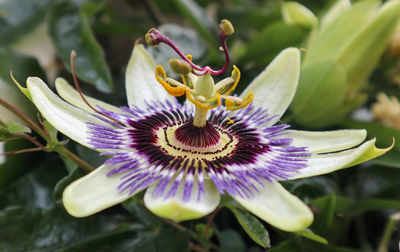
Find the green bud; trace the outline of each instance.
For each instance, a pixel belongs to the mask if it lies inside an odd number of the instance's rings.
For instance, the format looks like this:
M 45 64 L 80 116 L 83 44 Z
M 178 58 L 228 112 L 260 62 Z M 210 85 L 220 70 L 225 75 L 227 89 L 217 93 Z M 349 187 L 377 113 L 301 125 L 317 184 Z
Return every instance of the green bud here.
M 307 28 L 311 28 L 315 26 L 318 22 L 318 20 L 314 14 L 307 8 L 300 4 L 296 2 L 288 1 L 290 2 L 284 2 L 281 9 L 281 13 L 284 21 L 288 24 L 292 24 Z
M 312 39 L 307 48 L 307 53 L 303 59 L 298 90 L 290 107 L 297 122 L 310 127 L 326 127 L 336 122 L 365 100 L 365 97 L 358 92 L 367 82 L 368 77 L 377 64 L 379 59 L 392 38 L 399 20 L 400 6 L 400 1 L 394 0 L 388 1 L 379 8 L 379 1 L 372 0 L 358 2 L 351 7 L 344 7 L 322 26 L 313 33 Z M 332 11 L 327 11 L 330 16 Z
M 196 96 L 201 96 L 205 97 L 206 100 L 215 96 L 215 86 L 214 81 L 210 74 L 209 73 L 198 77 L 198 79 L 195 86 Z
M 331 23 L 339 16 L 347 10 L 351 8 L 351 2 L 348 0 L 338 0 L 329 10 L 323 17 L 321 20 L 320 25 L 320 31 L 324 30 L 326 26 L 327 26 Z

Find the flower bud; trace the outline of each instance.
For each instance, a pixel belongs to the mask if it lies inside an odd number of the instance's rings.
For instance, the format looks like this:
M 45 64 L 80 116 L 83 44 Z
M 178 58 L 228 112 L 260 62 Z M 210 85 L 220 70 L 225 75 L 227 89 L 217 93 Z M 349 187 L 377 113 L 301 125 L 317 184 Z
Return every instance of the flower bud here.
M 317 128 L 328 126 L 336 122 L 365 101 L 365 96 L 358 91 L 365 85 L 370 74 L 377 64 L 379 59 L 388 45 L 395 31 L 399 19 L 400 7 L 400 1 L 390 0 L 380 7 L 378 1 L 361 1 L 349 8 L 344 8 L 341 14 L 336 13 L 334 17 L 324 27 L 320 27 L 314 32 L 307 48 L 307 53 L 303 59 L 298 90 L 290 108 L 297 122 L 306 126 Z
M 281 13 L 284 21 L 288 24 L 292 24 L 300 26 L 306 28 L 311 28 L 315 26 L 318 22 L 318 20 L 314 14 L 307 8 L 300 4 L 296 2 L 288 1 L 290 2 L 284 2 L 281 9 Z

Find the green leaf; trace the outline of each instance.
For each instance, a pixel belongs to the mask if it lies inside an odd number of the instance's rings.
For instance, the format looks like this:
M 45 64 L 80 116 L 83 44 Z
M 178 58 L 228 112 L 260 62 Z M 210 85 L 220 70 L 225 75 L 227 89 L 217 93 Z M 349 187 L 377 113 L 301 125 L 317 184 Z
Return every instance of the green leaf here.
M 313 252 L 321 252 L 319 251 L 328 252 L 361 252 L 366 250 L 360 250 L 352 248 L 346 247 L 333 246 L 333 245 L 318 243 L 318 242 L 307 240 L 303 246 L 304 247 L 303 251 L 306 252 L 312 251 Z
M 228 229 L 230 230 L 225 230 L 221 232 L 219 236 L 220 244 L 220 252 L 233 252 L 231 251 L 240 252 L 245 251 L 245 245 L 240 235 L 234 230 Z
M 321 234 L 325 234 L 329 231 L 332 224 L 335 216 L 336 204 L 336 196 L 335 194 L 331 194 L 324 203 L 325 204 L 320 204 L 319 206 L 321 213 L 317 217 L 312 225 L 312 229 Z
M 89 25 L 86 14 L 83 7 L 79 8 L 68 1 L 60 1 L 51 8 L 49 19 L 49 25 L 50 35 L 59 54 L 63 60 L 65 65 L 70 67 L 70 54 L 72 50 L 76 51 L 77 55 L 75 59 L 76 70 L 78 77 L 85 81 L 94 84 L 99 91 L 110 92 L 113 86 L 109 69 L 104 59 L 104 54 L 102 49 L 96 40 Z
M 305 230 L 298 231 L 295 233 L 301 236 L 305 237 L 314 241 L 324 244 L 328 244 L 328 241 L 324 238 L 314 233 L 312 230 L 308 229 L 303 229 Z
M 62 198 L 62 194 L 65 188 L 71 183 L 77 179 L 85 175 L 86 173 L 80 167 L 76 167 L 76 168 L 72 170 L 72 172 L 60 180 L 56 185 L 53 192 L 53 198 L 55 202 L 60 202 Z
M 10 73 L 12 70 L 14 76 L 19 82 L 24 83 L 27 77 L 34 75 L 39 77 L 44 80 L 46 80 L 46 76 L 43 70 L 38 62 L 35 58 L 28 56 L 23 55 L 12 51 L 5 48 L 0 48 L 0 78 L 6 81 L 12 85 L 14 85 L 10 77 Z
M 376 210 L 395 210 L 400 211 L 400 201 L 396 200 L 386 199 L 372 198 L 364 199 L 353 201 L 347 198 L 343 197 L 336 196 L 337 203 L 335 209 L 332 209 L 332 211 L 342 214 L 351 215 L 359 215 L 365 212 Z M 331 196 L 324 196 L 326 197 L 321 197 L 313 200 L 311 203 L 319 208 L 323 209 L 326 204 L 331 200 Z
M 256 243 L 265 248 L 270 248 L 270 238 L 268 232 L 264 226 L 257 218 L 237 204 L 228 203 L 226 205 L 232 212 L 242 227 L 245 231 Z
M 268 24 L 264 29 L 254 36 L 248 45 L 246 51 L 238 62 L 245 61 L 256 61 L 258 65 L 264 66 L 268 63 L 282 50 L 287 47 L 296 46 L 302 41 L 305 34 L 305 31 L 298 27 L 294 25 L 290 25 L 286 24 L 280 21 Z
M 76 145 L 76 148 L 79 156 L 84 160 L 94 167 L 96 168 L 104 163 L 109 157 L 105 156 L 100 156 L 99 152 L 92 150 L 81 145 Z
M 31 207 L 15 207 L 8 208 L 0 212 L 0 223 L 2 227 L 10 227 L 5 229 L 0 229 L 0 238 L 2 241 L 0 245 L 0 251 L 55 251 L 59 249 L 62 251 L 108 251 L 111 249 L 118 251 L 130 251 L 134 248 L 139 246 L 143 241 L 143 235 L 137 231 L 144 229 L 142 225 L 132 222 L 131 218 L 118 215 L 109 216 L 105 215 L 97 215 L 82 219 L 74 218 L 68 215 L 63 209 L 55 207 L 45 211 Z
M 23 205 L 36 206 L 42 208 L 49 208 L 53 203 L 52 192 L 58 180 L 59 180 L 66 175 L 65 169 L 58 169 L 58 167 L 62 167 L 62 163 L 56 156 L 56 154 L 50 154 L 46 155 L 42 152 L 34 152 L 8 156 L 7 157 L 6 167 L 2 166 L 0 168 L 0 183 L 9 180 L 5 187 L 0 188 L 0 209 L 15 205 Z M 13 141 L 6 143 L 6 149 L 8 144 L 12 144 L 15 142 Z M 9 161 L 13 161 L 13 163 L 9 163 Z
M 23 153 L 16 155 L 10 155 L 5 157 L 6 162 L 0 165 L 0 189 L 4 188 L 9 185 L 16 180 L 24 175 L 29 171 L 33 169 L 37 163 L 37 159 L 34 157 L 41 157 L 40 153 Z M 33 145 L 24 140 L 16 140 L 10 141 L 5 143 L 5 147 L 4 151 L 6 152 L 24 149 L 33 147 Z M 27 164 L 26 160 L 30 160 Z
M 16 122 L 7 122 L 7 128 L 8 132 L 12 134 L 25 133 L 31 133 L 31 129 L 28 127 L 26 127 L 26 126 Z
M 47 9 L 52 0 L 10 0 L 6 1 L 2 1 L 0 5 L 0 45 L 8 45 L 20 37 L 30 32 L 38 24 L 43 21 Z
M 268 252 L 278 252 L 299 251 L 304 251 L 298 243 L 292 240 L 287 240 L 282 242 L 277 246 L 275 246 L 268 250 Z
M 154 229 L 159 229 L 161 226 L 162 221 L 141 204 L 140 205 L 140 201 L 143 197 L 143 193 L 140 193 L 123 202 L 122 205 L 132 216 L 134 218 L 141 221 L 144 225 L 151 227 Z

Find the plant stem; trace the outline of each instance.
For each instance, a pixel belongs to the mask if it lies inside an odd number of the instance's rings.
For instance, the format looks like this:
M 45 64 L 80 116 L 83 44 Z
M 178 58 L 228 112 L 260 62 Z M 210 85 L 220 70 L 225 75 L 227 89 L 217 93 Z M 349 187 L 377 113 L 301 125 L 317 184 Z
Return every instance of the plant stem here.
M 390 239 L 396 227 L 397 222 L 400 220 L 400 213 L 396 213 L 396 214 L 391 215 L 389 220 L 387 224 L 386 225 L 381 241 L 377 250 L 377 252 L 387 252 L 388 250 Z
M 89 164 L 85 161 L 80 158 L 76 155 L 63 146 L 59 146 L 54 150 L 57 152 L 61 155 L 69 158 L 73 161 L 79 166 L 88 172 L 93 171 L 95 168 Z
M 207 225 L 205 231 L 205 237 L 209 237 L 208 236 L 209 229 L 217 213 L 218 213 L 220 209 L 219 207 L 215 209 L 208 218 L 207 223 Z
M 24 121 L 36 132 L 42 137 L 46 140 L 48 140 L 47 137 L 47 136 L 43 130 L 34 122 L 27 116 L 21 111 L 14 106 L 5 101 L 4 99 L 0 98 L 0 105 L 1 105 Z

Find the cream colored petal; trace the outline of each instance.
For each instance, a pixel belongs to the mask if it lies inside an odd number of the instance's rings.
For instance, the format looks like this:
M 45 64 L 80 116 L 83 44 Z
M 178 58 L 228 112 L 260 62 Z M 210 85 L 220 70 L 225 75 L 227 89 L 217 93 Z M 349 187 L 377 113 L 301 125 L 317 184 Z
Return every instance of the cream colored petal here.
M 268 66 L 264 71 L 259 74 L 243 92 L 240 97 L 243 98 L 251 92 L 254 92 L 254 99 L 252 104 L 268 109 L 269 115 L 279 115 L 267 124 L 272 125 L 276 123 L 287 109 L 295 94 L 299 78 L 300 66 L 300 54 L 298 48 L 288 48 L 281 52 Z
M 298 198 L 290 193 L 277 182 L 265 182 L 259 193 L 248 199 L 240 197 L 235 197 L 233 198 L 252 213 L 268 223 L 282 230 L 292 232 L 301 230 L 310 226 L 313 220 L 313 215 L 309 208 Z
M 137 44 L 134 48 L 130 59 L 128 65 L 126 72 L 126 88 L 128 104 L 130 106 L 135 105 L 143 109 L 146 107 L 145 100 L 164 100 L 167 98 L 172 100 L 173 97 L 169 95 L 163 88 L 156 80 L 155 75 L 155 70 L 156 66 L 152 58 L 146 50 L 141 44 Z
M 86 122 L 93 122 L 105 125 L 107 124 L 85 112 L 69 104 L 62 100 L 50 90 L 44 82 L 40 78 L 34 77 L 29 77 L 27 80 L 27 86 L 32 98 L 33 102 L 45 119 L 53 125 L 59 131 L 75 141 L 87 147 L 91 148 L 87 140 L 88 132 Z
M 144 199 L 145 206 L 152 212 L 157 215 L 164 218 L 170 219 L 176 222 L 200 218 L 211 213 L 211 212 L 215 210 L 219 203 L 220 199 L 220 193 L 213 184 L 211 180 L 207 179 L 204 182 L 205 190 L 205 194 L 199 201 L 197 197 L 198 189 L 197 184 L 194 184 L 192 193 L 190 199 L 186 202 L 182 201 L 183 190 L 181 185 L 175 197 L 170 197 L 164 200 L 164 197 L 153 197 L 152 193 L 156 185 L 149 187 L 145 194 Z
M 120 174 L 116 174 L 108 177 L 107 173 L 113 168 L 107 165 L 103 165 L 67 186 L 63 193 L 62 201 L 65 208 L 69 214 L 75 217 L 85 217 L 94 214 L 124 201 L 132 196 L 139 191 L 134 192 L 131 196 L 128 189 L 120 193 L 117 189 L 116 189 L 121 182 L 121 177 L 126 173 Z
M 353 166 L 377 157 L 382 155 L 390 150 L 393 146 L 383 149 L 379 149 L 375 147 L 375 139 L 372 139 L 355 148 L 341 152 L 325 154 L 320 154 L 314 155 L 309 158 L 308 165 L 306 168 L 299 170 L 299 174 L 295 175 L 290 179 L 295 179 L 314 176 L 320 175 L 328 173 L 345 168 Z
M 0 153 L 4 153 L 5 151 L 5 142 L 0 142 Z M 6 156 L 4 155 L 0 155 L 0 165 L 6 162 Z
M 301 131 L 293 130 L 289 130 L 290 134 L 285 136 L 289 137 L 293 139 L 291 145 L 299 147 L 308 147 L 308 151 L 312 153 L 323 153 L 330 152 L 339 151 L 353 147 L 363 142 L 366 138 L 367 134 L 366 130 L 340 130 L 319 132 Z
M 90 113 L 93 113 L 93 111 L 84 101 L 80 95 L 65 79 L 61 78 L 57 78 L 55 82 L 56 89 L 61 98 L 81 109 L 86 111 Z M 123 113 L 123 112 L 120 108 L 101 101 L 87 96 L 85 94 L 84 98 L 88 101 L 91 106 L 97 109 L 97 105 L 98 105 L 107 110 L 119 113 Z

